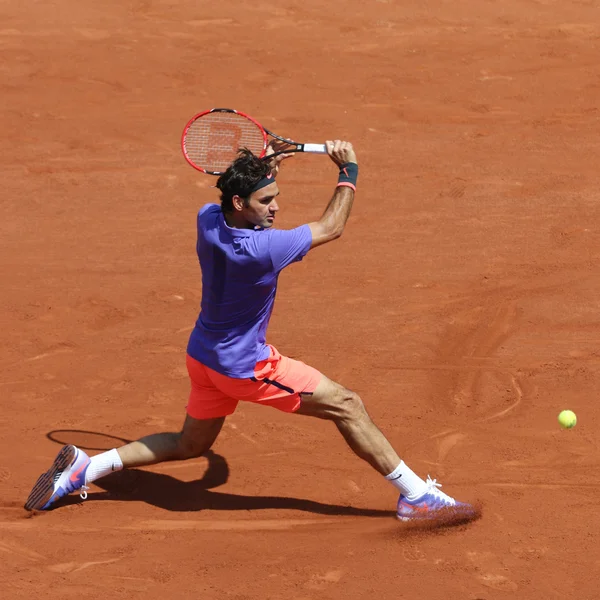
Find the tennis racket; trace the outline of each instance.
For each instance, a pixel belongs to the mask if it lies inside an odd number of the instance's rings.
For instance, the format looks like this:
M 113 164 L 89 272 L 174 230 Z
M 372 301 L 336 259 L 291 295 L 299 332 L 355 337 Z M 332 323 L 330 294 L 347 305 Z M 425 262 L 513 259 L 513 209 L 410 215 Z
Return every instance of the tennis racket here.
M 285 150 L 275 152 L 268 157 L 291 152 L 327 153 L 326 146 L 322 144 L 298 143 L 270 132 L 254 119 L 236 110 L 224 108 L 215 108 L 197 114 L 185 125 L 181 141 L 184 157 L 191 166 L 205 173 L 213 175 L 221 175 L 235 159 L 240 148 L 246 148 L 261 158 L 265 157 L 270 137 L 288 144 Z

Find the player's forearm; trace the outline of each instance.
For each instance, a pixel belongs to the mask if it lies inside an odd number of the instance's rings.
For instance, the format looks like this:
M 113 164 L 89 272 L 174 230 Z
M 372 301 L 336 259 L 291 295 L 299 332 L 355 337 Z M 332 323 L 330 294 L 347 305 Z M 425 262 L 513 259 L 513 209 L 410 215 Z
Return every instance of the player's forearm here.
M 329 232 L 332 237 L 337 237 L 341 236 L 352 209 L 355 193 L 354 188 L 346 186 L 341 186 L 336 188 L 334 194 L 320 220 L 323 227 Z
M 355 153 L 350 143 L 337 140 L 335 142 L 327 141 L 328 152 L 333 161 L 340 169 L 336 189 L 323 214 L 319 221 L 307 224 L 310 228 L 312 237 L 311 249 L 336 239 L 342 235 L 351 211 L 354 199 L 358 174 L 358 166 Z
M 335 237 L 339 237 L 342 233 L 351 211 L 353 203 L 358 175 L 358 164 L 355 162 L 347 162 L 339 165 L 340 170 L 336 190 L 323 215 L 321 221 L 324 225 Z

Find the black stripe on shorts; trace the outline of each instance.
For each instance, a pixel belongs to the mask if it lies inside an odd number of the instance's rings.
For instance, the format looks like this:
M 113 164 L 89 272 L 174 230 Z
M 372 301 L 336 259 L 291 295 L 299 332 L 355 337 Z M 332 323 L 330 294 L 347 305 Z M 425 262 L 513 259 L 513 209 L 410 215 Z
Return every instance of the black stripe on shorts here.
M 255 377 L 250 377 L 251 380 L 256 382 L 261 381 L 269 385 L 272 385 L 280 389 L 289 393 L 290 394 L 294 394 L 296 393 L 293 389 L 278 382 L 267 378 L 260 380 L 259 380 Z

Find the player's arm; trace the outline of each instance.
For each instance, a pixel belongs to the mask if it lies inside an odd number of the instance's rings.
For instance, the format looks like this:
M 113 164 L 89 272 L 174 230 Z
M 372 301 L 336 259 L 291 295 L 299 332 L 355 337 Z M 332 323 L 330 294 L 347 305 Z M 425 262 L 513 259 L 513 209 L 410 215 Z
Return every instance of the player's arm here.
M 355 152 L 350 142 L 337 140 L 334 142 L 326 141 L 327 153 L 340 170 L 339 179 L 333 195 L 320 220 L 309 224 L 312 236 L 311 249 L 339 238 L 342 234 L 351 211 L 355 193 L 355 189 L 358 172 L 358 165 Z

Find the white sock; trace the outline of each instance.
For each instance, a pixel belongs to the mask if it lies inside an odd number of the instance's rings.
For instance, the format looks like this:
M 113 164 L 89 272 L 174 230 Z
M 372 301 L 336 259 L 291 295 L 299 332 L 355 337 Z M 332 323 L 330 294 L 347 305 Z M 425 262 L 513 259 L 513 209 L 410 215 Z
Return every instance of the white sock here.
M 91 461 L 86 473 L 86 484 L 92 482 L 113 472 L 119 471 L 123 469 L 123 464 L 116 449 L 111 450 L 91 457 Z
M 400 463 L 394 471 L 385 477 L 389 481 L 406 497 L 410 500 L 417 498 L 427 491 L 427 483 L 417 475 L 402 461 Z

